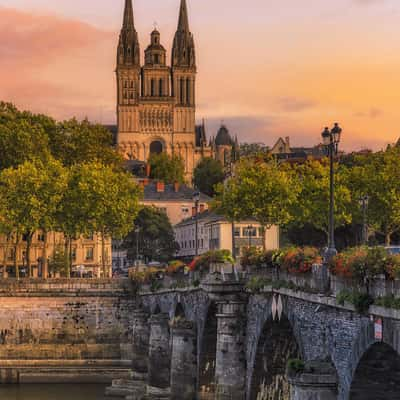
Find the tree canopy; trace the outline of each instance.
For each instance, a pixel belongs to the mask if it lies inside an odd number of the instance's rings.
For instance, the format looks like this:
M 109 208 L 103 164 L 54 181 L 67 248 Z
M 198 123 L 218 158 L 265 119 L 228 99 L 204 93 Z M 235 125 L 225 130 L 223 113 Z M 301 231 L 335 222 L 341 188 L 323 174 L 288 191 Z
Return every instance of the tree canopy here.
M 134 227 L 124 241 L 124 246 L 128 251 L 128 258 L 132 261 L 136 259 L 136 253 L 137 239 L 139 239 L 139 255 L 143 256 L 148 261 L 156 261 L 165 262 L 173 258 L 179 248 L 177 244 L 172 226 L 166 213 L 154 207 L 143 207 L 140 211 L 134 223 Z
M 175 182 L 184 183 L 185 181 L 185 168 L 183 160 L 179 157 L 175 156 L 170 156 L 164 152 L 160 154 L 152 154 L 149 159 L 150 171 L 150 178 L 158 180 L 163 181 L 168 184 L 175 183 Z
M 215 196 L 215 186 L 224 181 L 225 175 L 222 164 L 219 161 L 212 158 L 203 158 L 197 166 L 194 171 L 194 184 L 197 189 L 211 197 Z

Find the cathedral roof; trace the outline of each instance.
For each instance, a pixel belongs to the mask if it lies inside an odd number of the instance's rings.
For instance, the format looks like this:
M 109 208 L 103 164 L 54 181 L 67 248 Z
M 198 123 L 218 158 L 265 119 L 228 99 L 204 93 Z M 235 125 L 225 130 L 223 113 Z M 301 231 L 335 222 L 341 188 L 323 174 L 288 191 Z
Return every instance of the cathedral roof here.
M 215 144 L 218 146 L 228 146 L 233 145 L 233 141 L 231 136 L 226 126 L 222 124 L 219 130 L 215 139 Z

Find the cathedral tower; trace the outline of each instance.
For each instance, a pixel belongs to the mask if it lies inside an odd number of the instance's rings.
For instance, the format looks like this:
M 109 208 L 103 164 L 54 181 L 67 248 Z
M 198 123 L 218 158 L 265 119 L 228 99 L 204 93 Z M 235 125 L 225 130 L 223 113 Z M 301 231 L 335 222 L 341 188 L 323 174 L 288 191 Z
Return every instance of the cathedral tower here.
M 210 154 L 211 150 L 205 146 L 206 141 L 204 137 L 196 137 L 200 134 L 195 125 L 195 90 L 196 64 L 194 38 L 190 31 L 186 0 L 181 0 L 178 25 L 172 48 L 171 66 L 167 66 L 167 53 L 161 42 L 160 32 L 156 29 L 151 33 L 150 43 L 144 53 L 144 66 L 140 62 L 140 50 L 137 33 L 134 26 L 132 0 L 125 0 L 124 18 L 118 46 L 117 63 L 118 102 L 117 106 L 118 124 L 117 144 L 125 158 L 146 162 L 151 154 L 164 152 L 181 157 L 184 162 L 187 181 L 191 180 L 193 170 L 201 158 Z
M 117 79 L 117 109 L 118 133 L 118 142 L 120 139 L 120 135 L 126 132 L 136 132 L 140 129 L 137 123 L 139 113 L 140 85 L 140 75 L 141 71 L 140 62 L 140 49 L 137 32 L 134 25 L 134 17 L 132 4 L 132 0 L 126 0 L 125 5 L 123 24 L 120 35 L 117 54 L 117 67 L 116 71 Z

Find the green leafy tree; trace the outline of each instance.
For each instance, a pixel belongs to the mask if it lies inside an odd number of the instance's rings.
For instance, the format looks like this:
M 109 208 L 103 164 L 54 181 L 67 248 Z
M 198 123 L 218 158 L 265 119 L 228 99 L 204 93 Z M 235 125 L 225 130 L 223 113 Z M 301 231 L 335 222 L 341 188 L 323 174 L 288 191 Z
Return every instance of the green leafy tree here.
M 268 162 L 257 162 L 250 160 L 242 160 L 235 170 L 235 176 L 229 180 L 226 184 L 219 185 L 217 189 L 217 197 L 215 205 L 232 222 L 249 217 L 255 218 L 263 228 L 264 232 L 273 225 L 286 225 L 291 219 L 290 208 L 297 198 L 297 186 L 289 173 L 279 166 L 279 164 L 272 160 Z
M 292 170 L 294 178 L 297 180 L 297 186 L 299 189 L 298 200 L 292 204 L 291 211 L 293 218 L 293 224 L 299 227 L 312 226 L 328 235 L 329 223 L 330 179 L 330 172 L 328 160 L 325 159 L 321 161 L 312 160 L 302 164 L 295 165 Z M 352 211 L 353 203 L 351 193 L 347 183 L 347 169 L 343 167 L 339 168 L 336 164 L 335 185 L 335 228 L 341 227 L 351 223 L 352 219 Z
M 15 240 L 15 262 L 16 264 L 17 250 L 22 235 L 26 239 L 26 261 L 30 276 L 31 274 L 31 247 L 33 235 L 37 230 L 42 229 L 45 231 L 55 225 L 55 215 L 62 193 L 65 188 L 64 181 L 64 174 L 62 166 L 54 160 L 50 160 L 45 166 L 42 161 L 30 162 L 27 161 L 16 168 L 9 168 L 0 172 L 0 214 L 2 215 L 3 227 L 9 233 L 13 232 Z M 18 268 L 16 268 L 16 273 L 18 277 Z
M 93 162 L 96 161 L 105 165 L 112 166 L 118 168 L 122 167 L 122 156 L 114 149 L 112 135 L 104 126 L 97 124 L 92 124 L 87 120 L 79 121 L 75 119 L 71 119 L 57 124 L 57 129 L 50 138 L 50 147 L 54 156 L 62 161 L 65 165 L 70 166 L 76 164 Z
M 349 173 L 349 182 L 353 195 L 356 219 L 361 220 L 360 209 L 358 206 L 358 199 L 362 196 L 369 195 L 368 214 L 368 223 L 376 232 L 384 236 L 386 245 L 390 245 L 394 234 L 400 230 L 400 149 L 397 145 L 393 147 L 389 147 L 384 151 L 357 157 L 355 161 L 355 165 Z
M 27 161 L 33 161 L 38 159 L 45 161 L 50 157 L 50 153 L 48 145 L 48 136 L 45 129 L 51 124 L 51 120 L 39 115 L 36 116 L 27 112 L 19 112 L 12 104 L 0 102 L 0 170 L 11 167 L 15 167 Z M 46 126 L 43 123 L 46 119 Z
M 150 178 L 162 181 L 166 183 L 172 183 L 176 182 L 183 183 L 185 182 L 185 168 L 183 160 L 179 157 L 175 156 L 170 156 L 165 153 L 159 154 L 154 154 L 149 158 L 150 172 Z
M 194 171 L 194 185 L 202 192 L 212 197 L 215 195 L 215 186 L 220 183 L 224 180 L 225 176 L 222 164 L 217 160 L 210 158 L 204 158 L 197 166 Z
M 116 239 L 125 237 L 131 228 L 139 210 L 139 200 L 141 193 L 140 188 L 128 173 L 116 171 L 111 167 L 95 162 L 72 166 L 67 188 L 62 203 L 63 207 L 59 215 L 61 229 L 66 235 L 70 244 L 72 239 L 82 234 L 100 233 L 102 240 L 102 260 L 103 274 L 106 275 L 106 265 L 107 259 L 105 251 L 105 240 L 112 237 Z
M 124 246 L 128 251 L 128 257 L 131 261 L 136 259 L 137 241 L 139 238 L 139 254 L 143 256 L 147 260 L 151 260 L 165 262 L 174 258 L 179 247 L 175 240 L 174 231 L 166 213 L 154 207 L 145 207 L 140 210 L 134 224 L 135 228 L 129 234 L 124 241 Z

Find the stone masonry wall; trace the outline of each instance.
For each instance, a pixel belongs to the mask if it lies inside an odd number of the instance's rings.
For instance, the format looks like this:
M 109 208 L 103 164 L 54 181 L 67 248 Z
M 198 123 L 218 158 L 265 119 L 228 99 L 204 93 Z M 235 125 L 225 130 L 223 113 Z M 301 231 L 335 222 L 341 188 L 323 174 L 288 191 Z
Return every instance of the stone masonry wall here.
M 67 282 L 58 282 L 2 281 L 0 285 L 0 370 L 13 370 L 15 375 L 29 375 L 31 368 L 36 367 L 49 370 L 60 368 L 90 368 L 104 371 L 108 368 L 112 370 L 129 366 L 132 358 L 131 343 L 131 320 L 135 302 L 127 282 L 121 281 L 91 281 L 80 280 Z

